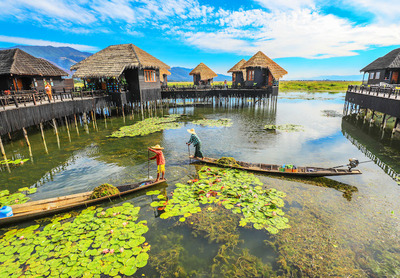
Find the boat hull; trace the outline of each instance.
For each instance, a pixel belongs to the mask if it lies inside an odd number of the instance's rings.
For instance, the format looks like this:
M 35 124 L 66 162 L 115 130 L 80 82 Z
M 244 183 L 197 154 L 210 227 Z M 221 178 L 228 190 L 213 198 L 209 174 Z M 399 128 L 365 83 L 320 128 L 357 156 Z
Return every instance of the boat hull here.
M 13 210 L 14 215 L 10 217 L 0 219 L 0 227 L 2 227 L 21 222 L 44 217 L 67 211 L 85 206 L 89 206 L 119 197 L 160 184 L 167 180 L 160 180 L 160 181 L 140 186 L 142 184 L 151 181 L 143 181 L 139 183 L 129 185 L 117 186 L 121 193 L 94 199 L 90 199 L 92 191 L 55 198 L 51 198 L 42 200 L 29 202 L 22 204 L 11 206 Z
M 268 164 L 263 164 L 259 163 L 255 164 L 238 161 L 237 162 L 241 167 L 224 165 L 217 162 L 217 159 L 209 158 L 206 157 L 202 159 L 191 157 L 191 159 L 204 163 L 222 167 L 232 168 L 249 171 L 276 175 L 285 176 L 313 177 L 336 176 L 349 175 L 353 175 L 362 174 L 361 170 L 354 169 L 350 171 L 347 169 L 321 168 L 322 167 L 298 167 L 296 172 L 291 172 L 287 171 L 283 172 L 279 170 L 280 165 Z

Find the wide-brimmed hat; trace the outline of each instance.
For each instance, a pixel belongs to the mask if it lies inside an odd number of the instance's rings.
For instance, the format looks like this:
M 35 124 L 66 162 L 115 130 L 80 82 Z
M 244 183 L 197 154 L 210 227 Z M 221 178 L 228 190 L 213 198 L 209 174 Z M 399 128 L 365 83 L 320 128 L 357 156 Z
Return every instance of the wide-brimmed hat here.
M 195 130 L 194 129 L 194 128 L 190 129 L 187 129 L 187 133 L 188 132 L 192 134 L 196 134 Z
M 156 149 L 160 150 L 165 149 L 158 144 L 156 145 L 151 147 L 152 149 Z

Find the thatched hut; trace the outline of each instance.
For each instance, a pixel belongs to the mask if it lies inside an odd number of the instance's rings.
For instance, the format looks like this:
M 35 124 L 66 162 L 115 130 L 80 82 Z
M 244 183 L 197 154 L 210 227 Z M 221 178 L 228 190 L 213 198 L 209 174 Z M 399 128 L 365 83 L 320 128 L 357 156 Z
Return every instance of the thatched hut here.
M 248 87 L 261 87 L 272 86 L 278 83 L 279 79 L 284 76 L 287 72 L 275 62 L 263 53 L 264 52 L 259 51 L 246 62 L 242 65 L 241 69 L 246 70 L 246 78 L 245 85 Z
M 76 70 L 72 77 L 80 78 L 87 80 L 91 85 L 95 82 L 103 88 L 112 93 L 116 93 L 121 91 L 121 87 L 126 82 L 127 95 L 126 96 L 128 101 L 136 100 L 143 101 L 151 101 L 161 99 L 160 69 L 170 69 L 170 67 L 164 63 L 138 47 L 132 44 L 122 44 L 120 45 L 112 45 L 88 57 L 84 60 L 72 66 L 70 70 Z
M 240 61 L 231 68 L 228 72 L 228 73 L 232 73 L 232 85 L 235 86 L 244 85 L 244 83 L 246 75 L 246 70 L 241 68 L 246 62 L 246 61 L 247 60 L 243 59 Z
M 65 88 L 70 89 L 72 80 L 66 80 L 61 77 L 69 75 L 66 72 L 44 59 L 37 58 L 17 48 L 13 49 L 0 50 L 0 90 L 9 90 L 13 91 L 30 90 L 44 90 L 45 81 L 49 82 L 52 86 L 53 89 L 58 90 Z
M 381 82 L 392 84 L 400 84 L 400 48 L 393 50 L 384 56 L 377 59 L 359 71 L 362 72 L 369 74 L 367 84 L 377 85 Z
M 169 70 L 165 68 L 160 68 L 160 78 L 161 86 L 167 86 L 168 84 L 167 76 L 172 74 L 170 73 L 172 72 L 167 71 Z
M 193 79 L 194 85 L 208 85 L 212 83 L 214 77 L 219 76 L 207 66 L 203 63 L 200 63 L 199 65 L 192 70 L 189 74 L 189 75 L 193 75 Z

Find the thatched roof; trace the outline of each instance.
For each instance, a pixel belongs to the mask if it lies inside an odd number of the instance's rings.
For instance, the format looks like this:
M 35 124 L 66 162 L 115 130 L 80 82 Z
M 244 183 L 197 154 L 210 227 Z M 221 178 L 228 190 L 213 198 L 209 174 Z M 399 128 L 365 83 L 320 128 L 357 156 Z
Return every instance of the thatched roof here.
M 37 58 L 17 48 L 13 49 L 0 50 L 0 74 L 10 74 L 24 76 L 68 76 L 68 73 L 67 73 L 51 63 L 44 59 Z
M 200 63 L 199 65 L 192 70 L 189 74 L 190 75 L 194 75 L 199 74 L 200 76 L 200 80 L 202 81 L 211 79 L 217 76 L 219 76 L 207 66 L 203 63 Z
M 71 65 L 71 70 L 77 70 L 72 77 L 85 78 L 118 77 L 123 73 L 125 69 L 134 68 L 154 68 L 159 69 L 161 68 L 170 69 L 170 67 L 164 63 L 143 50 L 132 44 L 122 44 L 120 45 L 112 45 L 88 57 L 82 61 L 72 66 Z
M 231 72 L 240 72 L 244 70 L 240 68 L 247 62 L 245 61 L 247 60 L 243 59 L 240 61 L 231 68 L 228 72 L 228 73 Z
M 372 70 L 376 70 L 394 68 L 400 68 L 400 48 L 393 50 L 384 56 L 381 57 L 377 59 L 359 71 L 363 72 L 367 72 Z
M 242 69 L 249 68 L 247 67 L 252 67 L 267 68 L 275 79 L 278 79 L 282 77 L 286 74 L 289 73 L 281 67 L 275 62 L 267 56 L 262 52 L 258 51 L 255 55 L 250 58 L 247 62 L 242 65 Z
M 160 68 L 160 78 L 161 82 L 164 82 L 164 75 L 171 75 L 171 71 L 170 73 L 166 68 Z

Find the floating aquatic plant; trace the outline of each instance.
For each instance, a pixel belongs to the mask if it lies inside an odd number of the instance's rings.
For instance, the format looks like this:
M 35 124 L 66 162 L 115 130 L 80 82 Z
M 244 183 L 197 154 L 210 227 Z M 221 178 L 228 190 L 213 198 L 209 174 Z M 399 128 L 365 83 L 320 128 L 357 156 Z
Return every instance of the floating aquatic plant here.
M 121 275 L 131 276 L 140 268 L 146 265 L 149 257 L 147 253 L 150 249 L 150 245 L 145 242 L 146 240 L 142 235 L 148 231 L 147 221 L 136 222 L 140 208 L 125 202 L 122 206 L 118 206 L 107 209 L 90 207 L 81 212 L 72 222 L 61 218 L 55 219 L 49 224 L 42 228 L 38 225 L 31 226 L 26 228 L 10 230 L 0 237 L 0 277 L 7 277 L 42 277 L 46 276 L 53 277 L 88 277 L 104 275 L 113 276 Z
M 112 196 L 110 195 L 118 194 L 119 192 L 118 188 L 110 184 L 105 183 L 95 188 L 92 193 L 90 197 L 90 199 L 95 199 L 107 196 Z
M 265 125 L 264 128 L 266 130 L 278 130 L 288 132 L 295 132 L 304 131 L 304 127 L 300 125 L 290 124 L 284 124 L 282 125 Z
M 37 190 L 37 188 L 33 188 L 23 187 L 25 188 L 20 188 L 17 193 L 10 194 L 9 190 L 4 190 L 0 191 L 0 207 L 5 206 L 10 206 L 12 205 L 25 203 L 31 199 L 27 196 L 27 195 L 35 193 Z
M 212 127 L 229 127 L 233 124 L 231 119 L 225 118 L 221 118 L 223 119 L 206 119 L 196 120 L 192 122 L 193 124 L 205 126 Z
M 323 110 L 321 111 L 323 116 L 330 117 L 340 117 L 344 116 L 340 113 L 334 110 Z
M 119 131 L 114 132 L 108 137 L 117 137 L 115 138 L 127 137 L 144 136 L 156 132 L 163 130 L 170 129 L 176 129 L 181 128 L 182 124 L 174 122 L 181 116 L 176 114 L 172 114 L 164 117 L 159 117 L 147 118 L 141 121 L 136 123 L 133 125 L 121 127 Z
M 279 208 L 284 206 L 283 198 L 285 194 L 274 189 L 264 189 L 261 187 L 262 183 L 252 174 L 242 171 L 234 169 L 223 169 L 215 167 L 209 167 L 205 166 L 199 172 L 200 180 L 186 184 L 178 183 L 176 189 L 173 193 L 173 198 L 167 201 L 163 200 L 159 201 L 155 201 L 151 203 L 151 207 L 165 207 L 165 212 L 159 216 L 163 219 L 180 216 L 179 221 L 183 222 L 194 213 L 198 213 L 202 210 L 201 205 L 214 204 L 222 206 L 236 214 L 241 214 L 240 226 L 245 226 L 251 223 L 255 229 L 264 229 L 273 234 L 278 233 L 279 229 L 284 229 L 289 227 L 287 218 L 283 216 L 284 212 Z
M 13 165 L 18 166 L 16 165 L 21 165 L 30 159 L 20 159 L 12 160 L 6 159 L 8 160 L 0 160 L 0 165 L 9 164 L 9 165 Z

